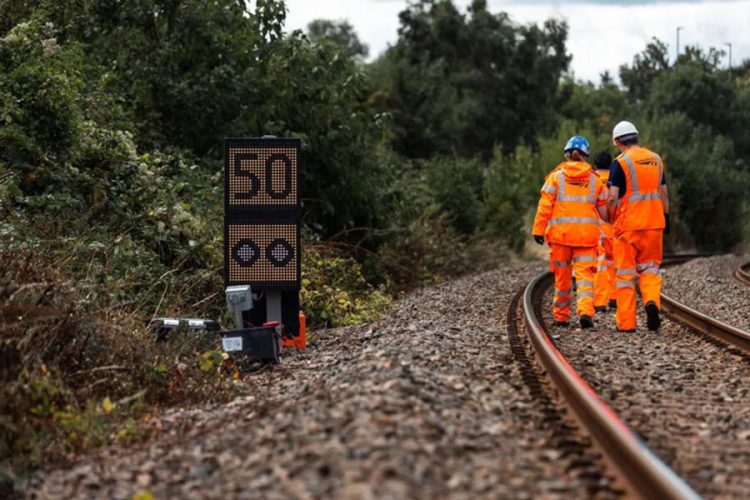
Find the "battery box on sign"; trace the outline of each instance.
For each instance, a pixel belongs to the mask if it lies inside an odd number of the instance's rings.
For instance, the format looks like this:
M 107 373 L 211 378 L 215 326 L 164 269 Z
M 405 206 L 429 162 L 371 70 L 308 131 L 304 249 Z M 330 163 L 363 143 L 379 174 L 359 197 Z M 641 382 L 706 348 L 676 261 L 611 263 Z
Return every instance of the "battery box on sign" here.
M 240 354 L 261 362 L 276 364 L 280 363 L 281 343 L 283 328 L 279 325 L 266 326 L 222 332 L 222 347 L 225 352 L 236 355 Z

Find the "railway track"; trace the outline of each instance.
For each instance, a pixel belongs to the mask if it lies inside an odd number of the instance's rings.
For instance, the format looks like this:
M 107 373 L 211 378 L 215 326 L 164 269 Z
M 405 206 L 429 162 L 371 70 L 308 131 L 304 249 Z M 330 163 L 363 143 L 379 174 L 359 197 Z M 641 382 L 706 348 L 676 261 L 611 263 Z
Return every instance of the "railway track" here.
M 629 493 L 643 498 L 700 498 L 693 486 L 703 495 L 730 497 L 748 494 L 750 464 L 750 432 L 734 432 L 732 425 L 747 430 L 750 423 L 750 411 L 741 404 L 747 392 L 738 378 L 726 386 L 721 385 L 722 378 L 746 372 L 750 359 L 750 334 L 702 314 L 668 297 L 662 296 L 663 309 L 669 318 L 678 322 L 670 322 L 669 329 L 679 331 L 675 338 L 646 334 L 640 336 L 647 349 L 659 349 L 661 344 L 670 343 L 663 355 L 664 360 L 678 359 L 675 363 L 665 361 L 665 371 L 680 382 L 673 382 L 648 363 L 658 366 L 662 359 L 642 359 L 644 345 L 636 346 L 640 351 L 626 354 L 624 365 L 634 365 L 635 369 L 626 368 L 622 373 L 649 375 L 643 380 L 622 381 L 616 366 L 607 366 L 634 343 L 621 336 L 601 335 L 582 340 L 588 333 L 578 332 L 557 342 L 548 333 L 543 312 L 547 303 L 544 299 L 554 281 L 550 272 L 538 276 L 528 284 L 523 295 L 524 322 L 535 357 L 578 423 L 578 428 L 592 438 L 611 477 Z M 606 363 L 597 362 L 598 353 L 588 343 L 620 343 L 609 347 Z M 682 255 L 665 259 L 665 266 L 684 263 L 698 255 Z M 719 398 L 712 394 L 712 388 L 721 386 L 733 394 Z M 727 358 L 703 367 L 701 359 Z M 563 350 L 575 353 L 566 358 L 557 344 L 565 344 Z M 730 476 L 736 460 L 739 479 Z M 717 436 L 709 427 L 716 420 Z M 685 329 L 701 334 L 684 336 Z M 634 388 L 640 382 L 644 382 L 642 392 Z M 509 333 L 515 318 L 509 318 Z M 592 381 L 595 390 L 582 378 Z
M 662 293 L 662 311 L 669 317 L 692 328 L 697 331 L 710 336 L 728 344 L 737 347 L 750 355 L 750 333 L 711 317 L 677 300 Z M 667 267 L 678 265 L 702 256 L 698 254 L 685 254 L 665 257 L 663 265 Z M 744 275 L 745 270 L 750 272 L 750 262 L 737 269 L 735 276 L 742 281 L 746 275 L 750 285 L 750 274 Z
M 735 278 L 746 285 L 750 286 L 750 262 L 748 262 L 738 267 L 734 274 Z
M 570 458 L 570 468 L 565 472 L 586 478 L 586 489 L 589 496 L 606 497 L 619 497 L 623 492 L 604 475 L 600 465 L 601 453 L 592 452 L 590 438 L 581 434 L 568 420 L 558 401 L 554 401 L 549 394 L 548 380 L 535 368 L 533 355 L 529 352 L 527 339 L 519 331 L 520 318 L 523 314 L 521 303 L 524 297 L 524 291 L 522 288 L 513 298 L 507 311 L 507 332 L 514 359 L 518 365 L 521 378 L 530 393 L 538 403 L 537 410 L 543 415 L 542 421 L 547 431 L 549 445 L 562 451 L 561 456 Z

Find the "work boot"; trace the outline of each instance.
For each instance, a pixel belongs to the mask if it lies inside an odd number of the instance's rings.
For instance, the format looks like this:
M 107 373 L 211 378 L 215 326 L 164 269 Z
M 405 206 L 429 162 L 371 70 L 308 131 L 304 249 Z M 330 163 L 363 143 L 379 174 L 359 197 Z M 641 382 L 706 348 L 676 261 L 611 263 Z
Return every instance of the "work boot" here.
M 608 303 L 609 308 L 612 310 L 616 310 L 617 308 L 617 301 L 614 299 L 610 299 Z
M 635 333 L 636 331 L 635 329 L 625 330 L 619 329 L 618 327 L 617 331 L 620 333 Z
M 587 315 L 584 315 L 580 317 L 580 324 L 582 329 L 585 329 L 592 328 L 594 325 L 591 317 Z
M 569 322 L 567 320 L 565 321 L 555 321 L 554 324 L 555 326 L 560 327 L 567 327 L 569 326 Z
M 595 308 L 595 312 L 598 313 L 602 313 L 607 311 L 607 306 L 596 306 Z
M 655 331 L 659 329 L 661 322 L 659 314 L 659 310 L 654 302 L 650 301 L 650 302 L 646 304 L 645 308 L 647 315 L 647 326 L 650 331 Z

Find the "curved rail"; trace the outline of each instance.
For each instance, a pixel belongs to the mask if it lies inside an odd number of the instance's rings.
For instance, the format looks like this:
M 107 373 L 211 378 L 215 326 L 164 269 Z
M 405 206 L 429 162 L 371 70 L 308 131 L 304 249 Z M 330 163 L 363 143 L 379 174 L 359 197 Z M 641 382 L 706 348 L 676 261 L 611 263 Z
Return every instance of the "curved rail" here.
M 580 376 L 572 367 L 556 347 L 540 322 L 535 305 L 539 303 L 543 293 L 553 282 L 553 275 L 548 272 L 535 277 L 525 289 L 523 302 L 527 329 L 531 342 L 544 368 L 577 417 L 593 437 L 610 463 L 614 465 L 620 477 L 633 493 L 644 498 L 701 498 L 698 494 L 681 478 L 658 458 L 628 427 Z
M 662 294 L 661 297 L 662 308 L 665 313 L 674 317 L 680 321 L 701 331 L 736 347 L 750 354 L 750 332 L 745 331 L 706 315 L 674 299 Z
M 749 262 L 742 265 L 735 271 L 734 276 L 740 281 L 746 285 L 750 286 L 750 262 Z
M 662 309 L 666 314 L 675 318 L 679 321 L 738 348 L 750 354 L 750 333 L 711 317 L 676 300 L 662 293 L 661 295 Z M 680 264 L 702 256 L 698 254 L 669 255 L 664 258 L 664 265 L 668 266 Z M 750 270 L 750 262 L 738 268 L 736 276 L 742 280 L 738 275 L 744 268 Z M 747 274 L 748 284 L 750 284 L 750 274 Z
M 664 255 L 662 265 L 663 267 L 682 264 L 698 258 L 710 257 L 710 254 L 696 253 L 685 253 L 681 254 L 674 254 Z

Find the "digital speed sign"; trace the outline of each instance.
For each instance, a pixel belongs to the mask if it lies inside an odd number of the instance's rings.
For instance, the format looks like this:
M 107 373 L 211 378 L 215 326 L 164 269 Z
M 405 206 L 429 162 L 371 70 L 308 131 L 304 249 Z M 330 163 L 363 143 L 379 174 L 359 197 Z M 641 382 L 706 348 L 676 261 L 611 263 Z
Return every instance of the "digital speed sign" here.
M 298 290 L 300 285 L 300 204 L 298 184 L 298 170 L 300 151 L 300 141 L 296 139 L 280 139 L 274 138 L 244 139 L 225 139 L 225 285 L 250 284 L 254 290 Z

